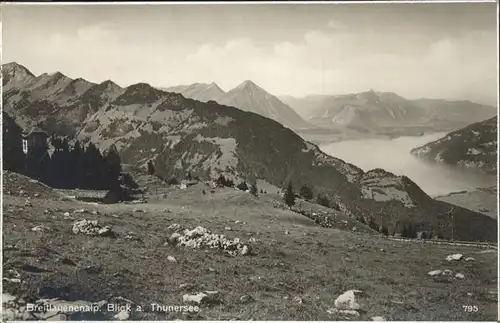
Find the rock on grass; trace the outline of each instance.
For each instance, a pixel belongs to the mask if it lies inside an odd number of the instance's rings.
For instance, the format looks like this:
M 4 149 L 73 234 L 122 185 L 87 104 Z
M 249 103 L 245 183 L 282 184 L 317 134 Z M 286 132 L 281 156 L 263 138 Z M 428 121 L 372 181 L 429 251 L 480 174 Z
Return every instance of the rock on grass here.
M 231 240 L 222 235 L 213 233 L 204 227 L 199 226 L 191 230 L 186 229 L 182 234 L 176 232 L 168 239 L 168 244 L 189 247 L 194 249 L 207 248 L 221 250 L 233 256 L 241 255 L 242 256 L 249 254 L 250 250 L 249 246 L 241 243 L 239 237 Z
M 183 295 L 183 301 L 187 303 L 199 305 L 216 305 L 221 303 L 221 300 L 220 295 L 218 291 L 206 291 L 204 292 L 200 292 L 196 294 L 187 294 Z
M 361 307 L 357 299 L 357 295 L 363 292 L 359 290 L 348 290 L 341 295 L 335 300 L 334 304 L 337 309 L 344 310 L 359 310 Z
M 103 227 L 98 224 L 97 220 L 92 220 L 94 221 L 84 219 L 74 222 L 72 230 L 75 235 L 81 233 L 89 235 L 96 236 L 114 237 L 116 235 L 112 231 L 110 227 L 107 226 Z
M 448 255 L 445 259 L 448 261 L 459 261 L 463 259 L 463 255 L 461 254 L 451 254 L 453 255 Z

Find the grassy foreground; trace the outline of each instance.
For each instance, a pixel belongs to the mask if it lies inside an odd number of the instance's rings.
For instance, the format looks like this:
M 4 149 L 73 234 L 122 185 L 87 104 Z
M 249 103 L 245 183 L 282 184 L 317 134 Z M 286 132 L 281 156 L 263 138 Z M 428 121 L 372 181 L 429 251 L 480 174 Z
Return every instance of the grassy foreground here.
M 145 312 L 133 312 L 130 319 L 147 320 L 183 319 L 226 320 L 335 320 L 340 318 L 327 312 L 334 304 L 335 299 L 347 289 L 363 290 L 361 317 L 353 320 L 368 320 L 374 316 L 382 316 L 388 320 L 497 320 L 497 251 L 484 253 L 483 249 L 390 241 L 378 235 L 318 227 L 314 222 L 293 212 L 274 208 L 269 201 L 278 198 L 273 193 L 256 198 L 247 193 L 228 189 L 210 189 L 199 185 L 184 190 L 170 188 L 166 198 L 151 200 L 146 204 L 91 205 L 61 198 L 49 189 L 20 181 L 12 184 L 6 176 L 3 205 L 3 272 L 16 269 L 21 275 L 21 283 L 4 281 L 4 292 L 31 300 L 56 297 L 71 300 L 101 301 L 120 296 L 143 306 Z M 167 227 L 176 222 L 187 229 L 201 226 L 251 245 L 252 255 L 233 257 L 216 250 L 201 250 L 169 245 L 165 243 L 173 232 Z M 217 290 L 221 298 L 219 304 L 201 306 L 200 312 L 187 314 L 150 311 L 152 303 L 174 306 L 183 304 L 183 294 Z M 108 225 L 118 234 L 116 238 L 72 234 L 72 222 L 84 218 Z M 432 278 L 426 273 L 436 269 L 447 269 L 464 274 L 466 279 Z M 447 262 L 445 256 L 460 252 L 466 257 L 475 257 L 474 261 Z M 477 306 L 478 311 L 468 312 L 462 306 Z M 40 231 L 31 231 L 36 226 L 44 226 Z M 24 190 L 27 196 L 19 196 L 19 190 Z M 83 208 L 88 211 L 83 213 L 73 212 Z M 167 256 L 174 256 L 177 262 L 170 261 Z M 28 196 L 31 206 L 24 206 Z

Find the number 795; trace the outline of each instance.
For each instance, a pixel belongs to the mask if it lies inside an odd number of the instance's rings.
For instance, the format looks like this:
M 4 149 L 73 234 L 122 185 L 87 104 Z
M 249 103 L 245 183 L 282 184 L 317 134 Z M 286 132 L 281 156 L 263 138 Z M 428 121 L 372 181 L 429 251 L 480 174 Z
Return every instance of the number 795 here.
M 462 305 L 464 311 L 470 313 L 474 312 L 478 312 L 478 306 L 474 305 Z

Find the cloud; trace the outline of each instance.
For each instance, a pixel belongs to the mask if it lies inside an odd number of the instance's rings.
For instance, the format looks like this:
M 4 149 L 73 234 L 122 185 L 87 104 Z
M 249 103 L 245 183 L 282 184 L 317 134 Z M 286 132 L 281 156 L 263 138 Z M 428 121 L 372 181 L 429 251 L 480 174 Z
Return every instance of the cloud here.
M 346 26 L 343 23 L 337 20 L 332 19 L 328 21 L 327 26 L 328 28 L 335 29 L 342 29 Z
M 166 41 L 146 37 L 126 42 L 121 31 L 108 24 L 97 24 L 71 31 L 61 30 L 53 34 L 28 36 L 16 44 L 20 49 L 20 63 L 45 69 L 37 72 L 49 72 L 60 70 L 73 77 L 85 77 L 92 81 L 102 81 L 111 78 L 121 85 L 143 82 L 164 86 L 215 81 L 225 89 L 230 89 L 247 79 L 251 79 L 272 93 L 279 95 L 288 94 L 296 96 L 324 93 L 334 94 L 364 91 L 371 88 L 381 91 L 391 91 L 407 97 L 436 97 L 496 101 L 496 74 L 497 68 L 495 32 L 471 32 L 464 34 L 433 39 L 432 35 L 362 32 L 334 29 L 304 31 L 302 38 L 279 42 L 261 42 L 248 37 L 229 39 L 224 42 L 209 41 L 195 45 L 170 39 Z M 31 54 L 28 48 L 37 48 L 36 55 Z
M 25 62 L 27 66 L 33 65 L 44 70 L 34 71 L 38 73 L 46 72 L 61 71 L 71 77 L 83 77 L 95 82 L 100 82 L 108 79 L 112 79 L 121 85 L 128 85 L 139 82 L 161 82 L 161 77 L 159 73 L 171 60 L 170 53 L 163 44 L 151 42 L 147 43 L 139 40 L 135 43 L 123 41 L 121 33 L 109 24 L 97 24 L 71 31 L 61 31 L 42 37 L 33 37 L 30 41 L 30 46 L 38 49 L 35 56 L 23 51 L 22 55 L 26 55 L 27 59 L 18 58 L 20 62 Z
M 374 39 L 346 32 L 340 33 L 330 33 L 318 30 L 306 32 L 301 41 L 276 43 L 269 51 L 260 47 L 249 39 L 232 40 L 223 45 L 203 45 L 186 60 L 195 64 L 192 68 L 207 71 L 206 66 L 210 66 L 210 74 L 213 79 L 224 78 L 231 87 L 240 80 L 251 78 L 271 92 L 282 94 L 304 95 L 323 91 L 327 93 L 345 93 L 363 91 L 372 88 L 382 91 L 392 91 L 408 97 L 431 97 L 460 98 L 465 93 L 477 100 L 495 100 L 495 82 L 492 82 L 496 67 L 495 49 L 492 34 L 468 34 L 455 37 L 448 37 L 429 42 L 423 47 L 415 46 L 415 51 L 411 51 L 404 47 L 412 42 L 411 35 L 406 35 L 404 46 L 398 46 L 398 38 L 404 36 L 395 34 L 390 36 L 370 34 Z M 415 43 L 421 39 L 416 37 Z
M 108 40 L 112 39 L 113 32 L 112 28 L 110 24 L 99 24 L 97 25 L 93 25 L 82 27 L 77 30 L 77 35 L 80 40 L 85 41 L 97 41 Z

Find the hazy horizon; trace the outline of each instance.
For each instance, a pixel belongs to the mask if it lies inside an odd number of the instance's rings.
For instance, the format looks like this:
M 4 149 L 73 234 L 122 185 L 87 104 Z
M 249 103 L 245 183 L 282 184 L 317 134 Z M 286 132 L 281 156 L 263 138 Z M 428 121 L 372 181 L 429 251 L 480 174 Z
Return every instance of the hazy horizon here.
M 466 100 L 497 106 L 497 59 L 496 2 L 489 3 L 401 4 L 264 4 L 116 5 L 32 5 L 2 4 L 3 62 L 18 62 L 37 75 L 59 71 L 72 78 L 80 77 L 98 83 L 110 79 L 121 86 L 144 82 L 156 87 L 165 87 L 216 82 L 225 92 L 250 79 L 275 96 L 336 95 L 368 91 L 393 92 L 408 99 L 427 98 L 453 100 Z

